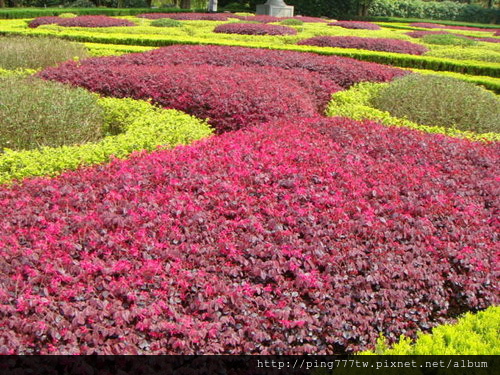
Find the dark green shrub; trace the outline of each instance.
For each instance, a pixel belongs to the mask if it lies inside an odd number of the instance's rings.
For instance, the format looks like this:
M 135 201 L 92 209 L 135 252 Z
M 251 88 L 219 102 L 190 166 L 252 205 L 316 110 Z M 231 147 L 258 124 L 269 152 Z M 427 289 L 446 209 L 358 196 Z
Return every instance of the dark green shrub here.
M 162 18 L 152 21 L 150 25 L 152 26 L 159 27 L 182 27 L 182 23 L 179 21 L 174 19 L 166 18 Z
M 455 35 L 447 34 L 430 34 L 426 35 L 422 38 L 423 42 L 430 44 L 441 45 L 467 46 L 477 45 L 477 41 L 464 37 Z
M 0 37 L 0 68 L 9 69 L 25 68 L 36 69 L 53 66 L 61 62 L 76 58 L 83 58 L 87 57 L 87 50 L 85 45 L 54 38 L 40 37 Z
M 20 150 L 38 149 L 42 146 L 57 146 L 79 144 L 99 140 L 102 136 L 102 127 L 103 121 L 101 108 L 97 103 L 97 96 L 81 88 L 74 88 L 53 82 L 45 81 L 31 77 L 27 79 L 11 77 L 0 78 L 0 142 L 0 152 L 5 148 Z
M 302 20 L 294 19 L 286 19 L 282 21 L 281 20 L 280 24 L 288 26 L 298 26 L 303 25 L 304 22 Z
M 500 132 L 499 126 L 500 112 L 500 101 L 496 95 L 473 84 L 449 77 L 413 74 L 395 80 L 378 94 L 372 101 L 372 105 L 381 110 L 387 111 L 396 117 L 406 118 L 419 124 L 449 127 L 481 133 L 492 132 Z

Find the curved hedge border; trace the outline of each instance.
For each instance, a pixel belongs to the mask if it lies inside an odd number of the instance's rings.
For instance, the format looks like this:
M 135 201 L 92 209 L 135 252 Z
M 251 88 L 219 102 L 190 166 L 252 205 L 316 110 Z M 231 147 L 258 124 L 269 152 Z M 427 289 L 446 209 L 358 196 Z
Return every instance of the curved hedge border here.
M 243 23 L 227 23 L 229 24 L 218 25 L 213 31 L 216 33 L 237 34 L 248 35 L 297 35 L 297 30 L 291 27 L 276 25 L 259 24 Z
M 441 71 L 449 71 L 461 73 L 495 77 L 500 77 L 500 64 L 489 63 L 422 56 L 352 49 L 289 45 L 276 44 L 271 46 L 268 42 L 239 42 L 221 39 L 217 40 L 215 35 L 210 40 L 185 37 L 162 36 L 147 38 L 142 38 L 128 34 L 115 33 L 108 35 L 104 34 L 98 35 L 83 31 L 69 30 L 58 30 L 56 34 L 53 30 L 42 30 L 34 29 L 19 31 L 21 30 L 0 30 L 0 35 L 50 35 L 74 41 L 95 43 L 158 47 L 177 44 L 192 45 L 220 45 L 254 48 L 262 48 L 278 50 L 287 50 L 303 52 L 311 52 L 324 55 L 334 55 L 354 58 L 360 60 L 392 65 L 398 67 L 403 67 Z
M 35 28 L 42 25 L 55 24 L 65 27 L 87 27 L 91 28 L 98 27 L 120 27 L 135 26 L 135 23 L 127 20 L 98 15 L 89 15 L 85 16 L 79 16 L 70 18 L 56 17 L 58 16 L 40 17 L 29 22 L 28 27 Z
M 381 27 L 373 23 L 368 22 L 356 21 L 336 21 L 338 22 L 329 23 L 328 26 L 337 26 L 348 29 L 353 29 L 372 30 L 379 30 L 382 28 Z
M 322 47 L 329 47 L 350 48 L 398 53 L 416 55 L 422 55 L 429 50 L 423 45 L 401 40 L 385 38 L 368 38 L 352 36 L 318 36 L 301 40 L 296 44 L 301 45 L 306 45 Z
M 112 157 L 125 158 L 135 151 L 145 150 L 150 151 L 160 146 L 172 147 L 181 144 L 187 144 L 212 134 L 212 129 L 203 121 L 178 111 L 160 109 L 144 101 L 129 99 L 101 98 L 98 103 L 105 109 L 105 125 L 107 132 L 121 130 L 125 131 L 120 134 L 107 136 L 99 142 L 73 146 L 65 146 L 56 148 L 44 147 L 38 150 L 22 151 L 6 150 L 0 157 L 0 183 L 6 183 L 16 179 L 38 176 L 54 176 L 65 170 L 75 169 L 85 165 L 93 165 L 109 161 Z
M 431 334 L 425 334 L 419 333 L 417 340 L 414 342 L 408 337 L 402 336 L 399 342 L 389 348 L 385 338 L 381 336 L 374 351 L 362 352 L 358 354 L 365 355 L 471 355 L 500 355 L 500 336 L 498 330 L 500 323 L 500 307 L 493 306 L 476 314 L 467 313 L 454 324 L 437 326 L 433 329 Z
M 500 141 L 500 133 L 483 133 L 481 134 L 453 129 L 440 126 L 431 126 L 418 124 L 405 119 L 394 117 L 388 112 L 371 107 L 370 101 L 387 83 L 372 83 L 364 82 L 353 86 L 349 90 L 336 93 L 332 96 L 332 100 L 329 105 L 326 111 L 326 115 L 331 117 L 340 116 L 352 118 L 356 120 L 364 120 L 366 119 L 376 121 L 384 125 L 390 126 L 405 127 L 418 130 L 429 133 L 443 134 L 451 137 L 464 138 L 476 141 Z

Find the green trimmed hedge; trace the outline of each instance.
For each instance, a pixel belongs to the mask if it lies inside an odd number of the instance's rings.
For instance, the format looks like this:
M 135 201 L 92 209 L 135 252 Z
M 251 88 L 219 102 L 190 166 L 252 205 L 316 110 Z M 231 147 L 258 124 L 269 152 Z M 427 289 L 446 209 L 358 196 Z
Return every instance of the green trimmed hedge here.
M 134 152 L 144 150 L 151 151 L 160 146 L 165 147 L 172 147 L 182 144 L 188 144 L 194 141 L 211 135 L 213 131 L 205 121 L 196 118 L 175 110 L 167 110 L 155 107 L 148 102 L 130 99 L 100 98 L 98 102 L 104 108 L 104 130 L 107 136 L 98 142 L 85 144 L 77 146 L 66 146 L 54 148 L 46 147 L 37 150 L 23 151 L 4 150 L 0 157 L 0 183 L 6 183 L 27 177 L 42 176 L 54 176 L 66 170 L 70 170 L 85 166 L 97 164 L 109 161 L 112 157 L 125 158 Z
M 12 19 L 33 18 L 45 16 L 57 16 L 64 13 L 72 13 L 78 15 L 96 15 L 119 16 L 132 16 L 143 13 L 167 13 L 186 12 L 205 11 L 203 10 L 191 10 L 172 8 L 155 9 L 145 8 L 4 8 L 0 9 L 0 19 Z
M 377 96 L 378 92 L 389 84 L 385 83 L 380 84 L 364 82 L 353 86 L 348 90 L 335 93 L 326 110 L 326 115 L 332 117 L 336 116 L 349 117 L 358 120 L 370 120 L 375 121 L 387 126 L 394 126 L 405 127 L 430 133 L 441 134 L 453 137 L 462 138 L 478 141 L 500 141 L 500 133 L 484 133 L 480 134 L 472 132 L 438 126 L 421 125 L 402 118 L 393 117 L 390 113 L 373 108 L 370 103 L 373 97 Z
M 389 347 L 385 338 L 381 336 L 378 341 L 374 351 L 361 352 L 360 355 L 373 355 L 377 354 L 388 355 L 500 355 L 500 334 L 498 329 L 500 326 L 500 307 L 496 306 L 480 312 L 476 314 L 467 313 L 456 322 L 456 324 L 438 326 L 433 329 L 431 334 L 419 334 L 417 340 L 414 342 L 409 338 L 401 336 L 399 342 L 391 347 Z

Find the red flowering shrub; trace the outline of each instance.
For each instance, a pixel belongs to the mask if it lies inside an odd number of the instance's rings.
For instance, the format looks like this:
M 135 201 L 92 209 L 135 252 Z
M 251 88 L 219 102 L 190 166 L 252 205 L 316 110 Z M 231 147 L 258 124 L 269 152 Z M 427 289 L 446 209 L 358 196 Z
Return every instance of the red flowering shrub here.
M 349 58 L 334 56 L 323 56 L 315 54 L 290 51 L 269 50 L 239 47 L 217 46 L 188 46 L 176 45 L 157 49 L 142 53 L 128 54 L 124 56 L 87 59 L 79 62 L 79 67 L 89 66 L 93 69 L 101 70 L 111 66 L 132 64 L 137 65 L 167 66 L 172 65 L 201 65 L 205 64 L 221 66 L 230 66 L 239 65 L 259 67 L 274 67 L 278 68 L 307 70 L 321 74 L 324 79 L 331 81 L 344 88 L 348 88 L 353 84 L 361 81 L 384 82 L 391 81 L 394 77 L 403 76 L 410 72 L 380 64 L 364 62 Z M 60 75 L 58 68 L 45 71 L 41 75 L 46 78 L 57 79 L 57 75 L 63 77 L 66 73 Z M 78 69 L 75 64 L 71 65 L 63 64 L 59 70 L 69 70 Z M 261 73 L 266 73 L 263 68 Z
M 54 69 L 49 69 L 42 73 L 42 77 L 80 86 L 107 96 L 122 97 L 131 97 L 137 99 L 145 99 L 152 98 L 154 102 L 164 107 L 177 109 L 201 118 L 210 118 L 209 123 L 215 127 L 218 133 L 229 131 L 279 118 L 288 118 L 313 115 L 323 110 L 334 92 L 341 90 L 339 86 L 317 73 L 297 69 L 287 70 L 276 68 L 268 68 L 265 72 L 256 67 L 233 66 L 229 67 L 217 67 L 209 65 L 144 66 L 130 65 L 114 65 L 98 67 L 73 63 Z
M 64 19 L 57 16 L 46 16 L 44 17 L 39 17 L 32 20 L 28 23 L 28 27 L 33 28 L 35 28 L 42 25 L 52 24 L 56 24 Z
M 32 28 L 35 28 L 41 25 L 48 24 L 57 24 L 61 26 L 70 27 L 110 27 L 131 26 L 135 26 L 135 24 L 128 20 L 114 18 L 106 16 L 98 15 L 90 15 L 86 16 L 80 16 L 71 18 L 51 17 L 44 17 L 36 18 L 27 25 Z
M 214 30 L 215 33 L 239 34 L 248 35 L 293 35 L 297 34 L 297 30 L 291 27 L 276 25 L 259 24 L 247 23 L 228 23 L 226 24 L 218 25 Z
M 137 15 L 137 17 L 149 19 L 153 20 L 156 19 L 167 18 L 179 20 L 195 20 L 216 21 L 228 21 L 228 16 L 224 14 L 218 13 L 212 14 L 214 13 L 146 13 L 144 14 Z
M 494 35 L 496 36 L 500 36 L 500 29 L 496 31 Z
M 429 23 L 411 23 L 409 26 L 425 28 L 449 29 L 462 30 L 473 31 L 492 32 L 498 29 L 479 28 L 475 27 L 459 26 L 446 25 Z
M 373 23 L 368 22 L 356 21 L 339 21 L 331 23 L 327 25 L 332 26 L 337 26 L 349 29 L 357 29 L 376 30 L 381 30 L 380 26 L 377 25 Z
M 51 353 L 82 354 L 165 354 L 256 353 L 261 354 L 346 353 L 373 345 L 380 332 L 391 338 L 425 329 L 465 311 L 479 309 L 500 303 L 497 293 L 499 254 L 496 244 L 498 200 L 499 144 L 481 144 L 341 118 L 312 118 L 282 121 L 208 139 L 186 147 L 143 155 L 97 167 L 78 170 L 52 179 L 34 179 L 17 186 L 0 188 L 0 316 L 4 323 L 0 333 L 1 351 L 14 354 Z
M 300 45 L 308 45 L 324 47 L 330 47 L 351 48 L 390 52 L 410 54 L 417 55 L 421 55 L 428 51 L 426 47 L 422 45 L 400 40 L 380 38 L 367 38 L 351 36 L 341 37 L 319 36 L 302 40 L 297 43 Z
M 321 22 L 327 23 L 330 22 L 329 20 L 317 17 L 300 16 L 296 16 L 291 18 L 301 20 L 304 22 L 310 22 L 314 23 Z

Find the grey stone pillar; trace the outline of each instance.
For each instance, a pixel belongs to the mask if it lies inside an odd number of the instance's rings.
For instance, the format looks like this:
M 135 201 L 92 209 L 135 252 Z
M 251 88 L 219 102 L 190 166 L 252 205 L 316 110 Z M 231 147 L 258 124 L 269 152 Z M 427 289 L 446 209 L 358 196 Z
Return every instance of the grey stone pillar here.
M 208 9 L 209 12 L 217 12 L 218 0 L 209 0 Z
M 294 6 L 289 6 L 285 4 L 284 0 L 267 0 L 266 4 L 261 5 L 257 5 L 256 14 L 259 15 L 268 15 L 278 17 L 293 17 L 294 13 Z

